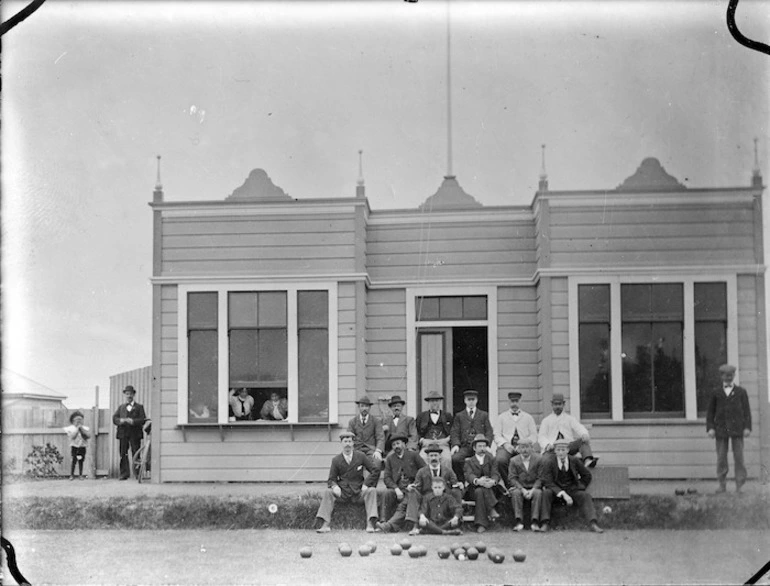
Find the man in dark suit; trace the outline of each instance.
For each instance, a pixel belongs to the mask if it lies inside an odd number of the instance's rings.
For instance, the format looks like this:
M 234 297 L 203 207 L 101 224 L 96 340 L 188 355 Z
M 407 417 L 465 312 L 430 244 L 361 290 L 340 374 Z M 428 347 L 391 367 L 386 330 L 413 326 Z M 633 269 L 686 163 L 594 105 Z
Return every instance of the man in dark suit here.
M 734 383 L 736 368 L 726 363 L 719 368 L 723 384 L 722 388 L 714 391 L 711 396 L 708 404 L 706 422 L 708 437 L 716 439 L 717 463 L 717 475 L 719 483 L 718 493 L 724 493 L 726 489 L 726 481 L 728 470 L 728 443 L 732 441 L 735 470 L 736 492 L 740 493 L 741 489 L 747 478 L 747 473 L 744 462 L 743 451 L 744 438 L 748 438 L 751 432 L 752 426 L 750 409 L 747 391 Z
M 553 443 L 555 456 L 545 456 L 542 464 L 543 499 L 541 513 L 541 531 L 545 532 L 549 530 L 551 509 L 554 499 L 561 499 L 568 506 L 572 506 L 574 502 L 579 506 L 584 517 L 589 524 L 590 530 L 597 533 L 604 533 L 598 524 L 592 497 L 586 490 L 592 479 L 591 473 L 580 458 L 569 455 L 570 442 L 566 440 L 558 440 Z
M 388 405 L 393 415 L 384 418 L 382 423 L 385 436 L 385 453 L 388 454 L 392 449 L 392 437 L 396 435 L 404 435 L 406 438 L 406 449 L 412 451 L 418 451 L 418 437 L 416 423 L 414 418 L 408 415 L 403 415 L 403 409 L 406 402 L 398 395 L 394 395 L 390 400 Z
M 425 462 L 415 450 L 406 450 L 407 437 L 398 433 L 392 436 L 393 450 L 385 460 L 385 473 L 382 478 L 388 490 L 385 494 L 383 506 L 383 518 L 389 518 L 395 511 L 396 507 L 405 508 L 406 520 L 413 523 L 417 522 L 417 514 L 420 504 L 414 482 L 418 471 L 426 466 Z M 401 502 L 405 507 L 400 507 Z
M 429 463 L 429 458 L 426 447 L 434 444 L 441 448 L 441 457 L 442 465 L 451 467 L 450 438 L 453 416 L 442 409 L 443 396 L 433 390 L 424 399 L 428 404 L 428 409 L 420 413 L 416 419 L 416 426 L 420 445 L 422 449 L 421 456 Z
M 342 444 L 342 453 L 335 456 L 332 460 L 328 480 L 328 487 L 324 494 L 316 516 L 322 520 L 322 526 L 317 529 L 318 533 L 330 533 L 330 521 L 336 501 L 359 503 L 363 501 L 365 506 L 367 519 L 366 532 L 374 532 L 374 523 L 377 518 L 377 503 L 376 486 L 379 476 L 379 471 L 374 468 L 372 460 L 361 452 L 354 449 L 354 433 L 347 431 L 340 433 L 340 440 Z M 369 473 L 364 477 L 364 469 Z
M 482 533 L 487 530 L 489 523 L 500 516 L 494 508 L 498 501 L 493 491 L 500 480 L 499 473 L 499 468 L 494 458 L 488 451 L 488 439 L 482 434 L 478 434 L 473 440 L 471 444 L 474 450 L 474 455 L 466 459 L 464 466 L 464 475 L 475 500 L 474 522 L 478 533 Z
M 356 402 L 360 413 L 349 420 L 348 430 L 354 434 L 354 446 L 355 450 L 363 452 L 367 457 L 371 458 L 378 474 L 382 471 L 385 437 L 381 421 L 369 413 L 373 402 L 364 394 Z
M 521 531 L 524 527 L 523 520 L 524 500 L 531 502 L 531 523 L 530 527 L 532 531 L 539 531 L 539 524 L 542 496 L 541 465 L 544 457 L 534 453 L 532 439 L 524 438 L 518 442 L 519 453 L 510 460 L 508 470 L 508 485 L 515 517 L 514 531 Z
M 452 465 L 455 472 L 460 480 L 465 481 L 464 474 L 464 468 L 466 459 L 474 454 L 473 442 L 477 435 L 482 434 L 486 439 L 486 449 L 490 446 L 493 439 L 493 428 L 489 419 L 488 413 L 477 408 L 478 393 L 474 390 L 466 390 L 464 393 L 465 409 L 455 414 L 450 434 Z
M 133 456 L 138 453 L 143 435 L 143 426 L 147 418 L 142 405 L 134 401 L 136 391 L 132 385 L 127 385 L 123 391 L 126 399 L 125 403 L 120 405 L 113 416 L 113 423 L 118 427 L 116 436 L 119 441 L 120 467 L 120 480 L 125 480 L 131 477 L 131 462 L 128 456 L 129 447 Z

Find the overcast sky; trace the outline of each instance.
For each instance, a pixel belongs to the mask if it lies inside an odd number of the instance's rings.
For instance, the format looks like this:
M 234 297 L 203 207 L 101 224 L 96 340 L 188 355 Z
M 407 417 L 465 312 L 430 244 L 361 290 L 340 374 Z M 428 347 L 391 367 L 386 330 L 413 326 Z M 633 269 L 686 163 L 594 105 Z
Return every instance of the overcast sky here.
M 295 198 L 354 196 L 359 149 L 363 149 L 366 192 L 372 209 L 415 208 L 436 191 L 446 171 L 446 2 L 438 0 L 326 3 L 268 2 L 69 2 L 49 0 L 33 16 L 3 37 L 2 211 L 3 366 L 69 396 L 68 406 L 90 406 L 95 385 L 101 385 L 104 405 L 110 375 L 151 364 L 151 342 L 152 194 L 157 153 L 162 155 L 162 177 L 166 201 L 221 200 L 242 184 L 251 169 L 264 168 L 276 184 Z M 692 187 L 747 186 L 751 179 L 754 137 L 758 137 L 762 170 L 767 177 L 769 57 L 737 45 L 725 27 L 726 2 L 451 2 L 454 173 L 463 188 L 484 205 L 529 205 L 537 185 L 542 143 L 547 143 L 547 167 L 551 189 L 612 189 L 634 172 L 644 157 L 656 156 L 670 174 Z M 737 21 L 746 36 L 770 40 L 767 3 L 741 1 Z M 23 4 L 3 2 L 3 21 Z

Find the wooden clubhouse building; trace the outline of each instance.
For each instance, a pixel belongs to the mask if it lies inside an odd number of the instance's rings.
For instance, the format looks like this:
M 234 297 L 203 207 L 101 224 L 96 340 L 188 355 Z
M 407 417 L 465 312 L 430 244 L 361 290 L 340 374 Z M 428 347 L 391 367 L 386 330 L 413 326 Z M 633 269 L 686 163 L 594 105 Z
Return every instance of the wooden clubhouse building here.
M 414 209 L 370 210 L 361 176 L 354 197 L 294 200 L 258 169 L 226 199 L 211 201 L 165 201 L 159 176 L 151 206 L 154 219 L 153 306 L 152 481 L 325 481 L 331 456 L 339 452 L 338 433 L 356 411 L 355 399 L 364 392 L 380 407 L 395 393 L 406 399 L 406 413 L 414 416 L 424 408 L 423 396 L 434 389 L 444 393 L 446 410 L 461 410 L 463 389 L 475 388 L 493 420 L 508 407 L 507 392 L 523 392 L 523 408 L 539 421 L 550 412 L 550 398 L 555 391 L 567 396 L 567 409 L 588 426 L 600 465 L 627 465 L 630 478 L 715 478 L 715 443 L 705 435 L 706 395 L 720 382 L 717 367 L 726 361 L 738 366 L 738 382 L 749 391 L 754 429 L 744 448 L 750 478 L 764 476 L 770 465 L 761 177 L 757 163 L 748 186 L 689 189 L 667 173 L 656 159 L 648 158 L 617 188 L 585 191 L 551 191 L 544 170 L 531 205 L 488 207 L 463 191 L 454 176 L 445 177 L 437 192 Z M 242 388 L 254 399 L 255 421 L 235 421 L 229 406 L 230 390 Z M 260 407 L 274 392 L 287 399 L 288 415 L 284 422 L 259 419 Z

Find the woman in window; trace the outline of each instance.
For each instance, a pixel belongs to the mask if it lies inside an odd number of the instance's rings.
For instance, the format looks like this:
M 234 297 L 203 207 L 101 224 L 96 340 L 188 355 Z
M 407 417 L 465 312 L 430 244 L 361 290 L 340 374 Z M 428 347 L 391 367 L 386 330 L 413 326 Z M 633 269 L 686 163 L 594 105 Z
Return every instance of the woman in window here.
M 286 397 L 281 397 L 277 392 L 273 391 L 271 394 L 271 398 L 264 403 L 261 409 L 260 414 L 262 419 L 269 420 L 283 421 L 287 418 L 288 412 L 288 405 Z
M 252 419 L 251 414 L 254 407 L 254 399 L 248 392 L 248 388 L 239 388 L 236 395 L 236 389 L 231 389 L 229 395 L 229 402 L 233 415 L 237 421 L 247 421 Z

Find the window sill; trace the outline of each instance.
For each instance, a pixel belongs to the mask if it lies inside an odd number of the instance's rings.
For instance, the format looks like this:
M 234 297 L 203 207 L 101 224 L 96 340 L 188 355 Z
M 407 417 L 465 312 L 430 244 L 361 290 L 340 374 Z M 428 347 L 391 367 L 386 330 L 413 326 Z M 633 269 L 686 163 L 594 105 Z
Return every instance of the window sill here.
M 634 418 L 632 419 L 617 420 L 607 419 L 592 419 L 583 420 L 582 423 L 587 426 L 594 426 L 598 427 L 607 426 L 649 425 L 682 425 L 705 426 L 706 418 L 700 418 L 692 420 L 681 418 Z
M 259 420 L 255 421 L 237 421 L 222 423 L 215 422 L 203 423 L 177 423 L 176 428 L 181 429 L 183 436 L 183 441 L 187 442 L 187 430 L 192 429 L 219 429 L 221 441 L 225 440 L 226 432 L 233 428 L 268 427 L 290 428 L 291 433 L 291 441 L 294 441 L 294 428 L 311 427 L 326 427 L 328 431 L 329 441 L 331 441 L 331 432 L 332 426 L 336 426 L 337 422 L 296 422 L 276 421 Z

